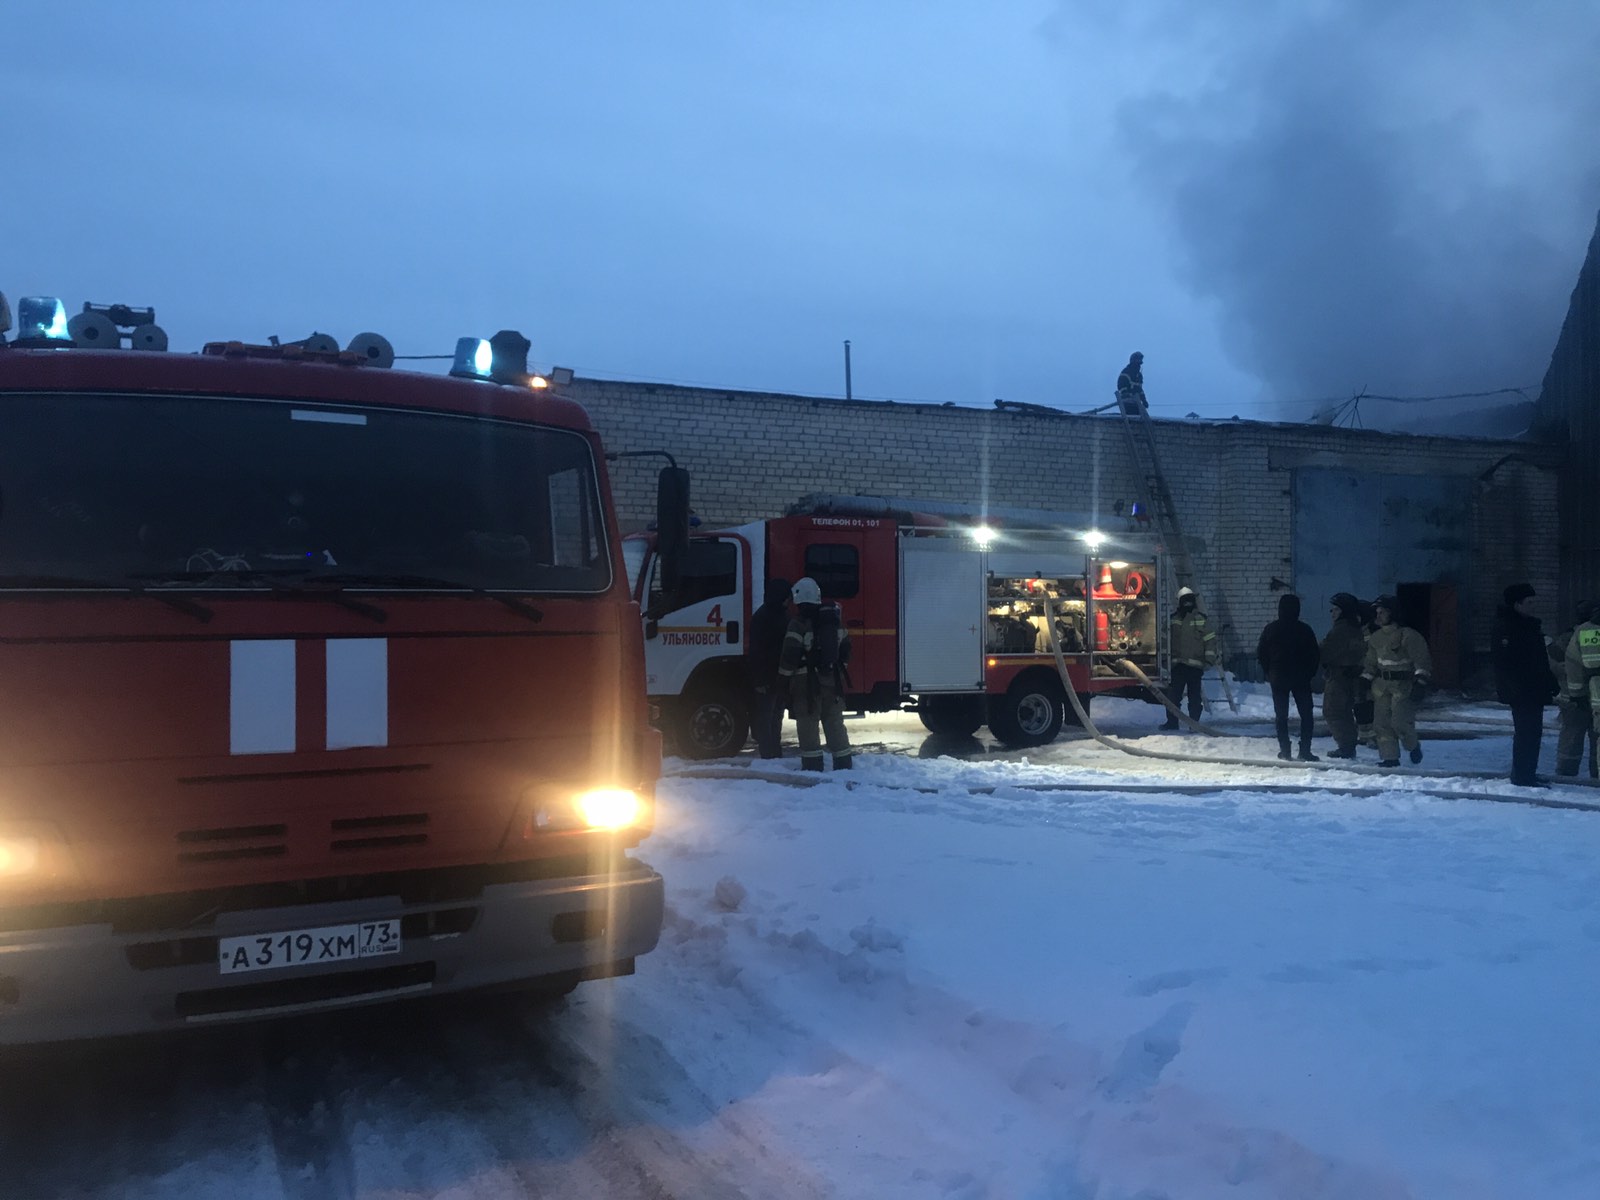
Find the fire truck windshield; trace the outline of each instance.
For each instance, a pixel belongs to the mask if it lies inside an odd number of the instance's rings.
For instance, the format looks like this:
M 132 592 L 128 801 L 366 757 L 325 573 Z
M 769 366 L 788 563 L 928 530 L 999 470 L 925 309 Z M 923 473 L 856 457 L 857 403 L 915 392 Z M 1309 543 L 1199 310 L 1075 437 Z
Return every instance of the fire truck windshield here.
M 387 591 L 487 590 L 530 593 L 599 592 L 611 586 L 611 568 L 591 446 L 578 433 L 515 422 L 429 412 L 254 399 L 54 393 L 0 396 L 0 588 L 32 587 L 58 591 L 113 587 L 211 590 L 264 587 L 272 575 Z

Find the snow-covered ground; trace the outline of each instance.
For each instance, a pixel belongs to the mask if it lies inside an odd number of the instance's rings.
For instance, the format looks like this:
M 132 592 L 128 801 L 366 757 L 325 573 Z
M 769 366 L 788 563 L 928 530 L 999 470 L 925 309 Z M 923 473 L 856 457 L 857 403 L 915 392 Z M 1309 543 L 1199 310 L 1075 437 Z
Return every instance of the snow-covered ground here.
M 669 916 L 661 947 L 630 978 L 588 985 L 549 1014 L 501 1002 L 365 1012 L 327 1020 L 29 1055 L 6 1063 L 0 1106 L 0 1195 L 6 1197 L 297 1197 L 1006 1197 L 1059 1200 L 1592 1198 L 1600 1194 L 1600 814 L 1464 799 L 1473 792 L 1517 796 L 1504 782 L 1321 772 L 1314 792 L 1250 792 L 1250 782 L 1302 782 L 1307 771 L 1131 759 L 1071 732 L 1053 746 L 1026 754 L 927 738 L 915 718 L 896 714 L 850 724 L 863 753 L 854 772 L 815 777 L 782 763 L 668 764 L 657 832 L 643 852 L 668 878 Z M 1455 710 L 1454 737 L 1428 739 L 1426 769 L 1500 771 L 1510 742 L 1493 707 Z M 1152 734 L 1156 709 L 1113 701 L 1095 709 L 1103 729 L 1151 749 L 1272 759 L 1273 741 Z M 1261 698 L 1249 696 L 1232 729 L 1260 733 Z M 1463 794 L 1448 800 L 1408 789 L 1413 783 Z M 1577 801 L 1600 801 L 1593 789 L 1560 790 Z

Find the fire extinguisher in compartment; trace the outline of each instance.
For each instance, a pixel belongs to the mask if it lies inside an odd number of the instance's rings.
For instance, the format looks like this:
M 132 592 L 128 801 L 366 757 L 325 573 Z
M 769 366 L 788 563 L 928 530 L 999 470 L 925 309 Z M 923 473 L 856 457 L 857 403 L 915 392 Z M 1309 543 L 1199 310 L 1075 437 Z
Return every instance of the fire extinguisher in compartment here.
M 1094 618 L 1094 642 L 1096 650 L 1103 651 L 1109 649 L 1109 616 L 1104 610 L 1096 610 Z

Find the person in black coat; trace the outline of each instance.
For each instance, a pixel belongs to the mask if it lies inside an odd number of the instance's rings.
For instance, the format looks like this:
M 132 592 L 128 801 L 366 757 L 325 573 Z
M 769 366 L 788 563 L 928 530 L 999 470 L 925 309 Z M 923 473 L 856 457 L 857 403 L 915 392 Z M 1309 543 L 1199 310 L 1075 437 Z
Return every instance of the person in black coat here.
M 1320 645 L 1310 626 L 1299 619 L 1300 601 L 1298 595 L 1286 594 L 1279 599 L 1279 618 L 1265 626 L 1258 643 L 1257 658 L 1270 684 L 1273 698 L 1280 759 L 1289 760 L 1291 755 L 1288 727 L 1288 707 L 1291 696 L 1295 703 L 1300 721 L 1299 756 L 1300 761 L 1320 761 L 1312 752 L 1313 720 L 1311 682 L 1320 664 Z
M 1543 707 L 1560 692 L 1547 655 L 1540 620 L 1532 615 L 1533 586 L 1520 582 L 1506 588 L 1494 622 L 1492 640 L 1497 699 L 1511 708 L 1513 727 L 1511 783 L 1522 786 L 1541 787 L 1547 784 L 1535 775 L 1542 737 Z
M 785 707 L 784 690 L 778 686 L 779 658 L 790 619 L 788 609 L 792 590 L 789 581 L 774 577 L 766 582 L 763 602 L 752 614 L 749 626 L 746 661 L 755 701 L 752 725 L 760 759 L 780 758 L 782 725 Z
M 1127 414 L 1137 416 L 1144 415 L 1148 408 L 1144 392 L 1142 378 L 1143 353 L 1135 352 L 1131 355 L 1128 363 L 1119 374 L 1116 387 L 1116 393 L 1120 411 Z

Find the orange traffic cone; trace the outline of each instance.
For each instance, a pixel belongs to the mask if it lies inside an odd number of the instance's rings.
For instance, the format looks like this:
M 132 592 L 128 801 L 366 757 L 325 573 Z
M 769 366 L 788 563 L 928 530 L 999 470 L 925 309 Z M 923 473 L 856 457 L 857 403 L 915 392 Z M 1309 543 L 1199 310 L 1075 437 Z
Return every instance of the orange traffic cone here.
M 1110 599 L 1121 598 L 1113 585 L 1110 564 L 1103 564 L 1099 582 L 1093 593 L 1094 597 L 1098 599 Z

